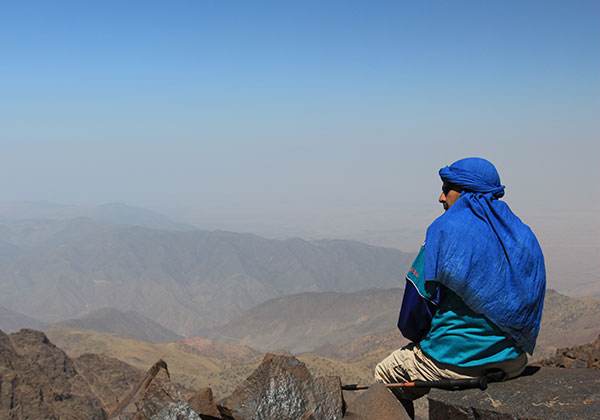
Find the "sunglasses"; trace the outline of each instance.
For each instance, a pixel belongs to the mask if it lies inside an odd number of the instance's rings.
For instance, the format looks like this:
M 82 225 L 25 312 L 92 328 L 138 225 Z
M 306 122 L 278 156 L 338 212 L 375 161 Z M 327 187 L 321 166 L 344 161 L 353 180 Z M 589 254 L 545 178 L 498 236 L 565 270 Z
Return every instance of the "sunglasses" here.
M 452 190 L 456 191 L 461 192 L 461 189 L 457 186 L 453 184 L 445 183 L 444 183 L 442 187 L 442 191 L 444 195 L 446 195 Z

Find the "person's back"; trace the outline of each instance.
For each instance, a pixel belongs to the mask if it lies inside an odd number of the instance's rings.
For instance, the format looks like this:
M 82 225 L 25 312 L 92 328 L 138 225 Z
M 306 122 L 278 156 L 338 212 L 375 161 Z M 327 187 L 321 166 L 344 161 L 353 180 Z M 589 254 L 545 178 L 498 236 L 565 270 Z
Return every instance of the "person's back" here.
M 539 328 L 545 288 L 545 272 L 542 252 L 533 233 L 500 199 L 505 193 L 496 170 L 490 162 L 479 158 L 466 158 L 440 170 L 440 175 L 444 184 L 440 200 L 446 212 L 428 227 L 425 243 L 407 275 L 406 288 L 398 323 L 401 333 L 414 342 L 391 354 L 376 367 L 375 379 L 388 383 L 418 380 L 460 379 L 480 376 L 490 369 L 502 369 L 508 378 L 520 374 L 527 363 L 526 352 L 532 354 Z M 404 390 L 395 387 L 395 394 L 401 401 L 415 399 L 425 394 L 428 390 Z

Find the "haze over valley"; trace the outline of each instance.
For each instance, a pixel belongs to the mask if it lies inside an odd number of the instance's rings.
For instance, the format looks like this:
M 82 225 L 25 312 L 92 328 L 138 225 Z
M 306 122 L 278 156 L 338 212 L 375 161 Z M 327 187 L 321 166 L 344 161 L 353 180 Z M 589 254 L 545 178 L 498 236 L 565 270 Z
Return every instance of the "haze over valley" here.
M 95 1 L 75 2 L 31 1 L 2 3 L 0 37 L 3 41 L 0 93 L 0 417 L 16 420 L 111 419 L 147 419 L 188 418 L 288 418 L 241 413 L 254 405 L 272 413 L 271 399 L 306 418 L 383 418 L 372 409 L 386 409 L 385 398 L 405 412 L 380 383 L 370 389 L 385 400 L 365 398 L 364 407 L 343 404 L 340 382 L 372 384 L 375 364 L 407 342 L 396 326 L 408 271 L 432 223 L 444 213 L 440 168 L 467 157 L 482 157 L 496 166 L 504 193 L 500 198 L 535 233 L 545 258 L 546 289 L 540 333 L 531 361 L 544 364 L 542 375 L 517 378 L 516 384 L 555 378 L 566 398 L 532 406 L 571 414 L 574 393 L 586 413 L 600 405 L 593 387 L 581 380 L 598 372 L 572 372 L 579 391 L 566 393 L 559 368 L 545 377 L 547 365 L 597 369 L 600 342 L 600 60 L 600 1 L 413 2 L 307 1 L 296 2 L 194 1 Z M 423 398 L 416 419 L 428 417 Z
M 109 305 L 123 311 L 134 310 L 179 334 L 195 336 L 269 299 L 299 292 L 350 292 L 373 287 L 388 288 L 402 284 L 404 274 L 414 255 L 389 248 L 376 247 L 353 241 L 334 240 L 306 241 L 301 239 L 273 240 L 252 235 L 218 231 L 150 229 L 146 227 L 117 224 L 86 218 L 72 219 L 31 219 L 4 223 L 0 232 L 0 240 L 6 249 L 0 267 L 0 306 L 45 322 L 56 322 L 79 317 Z
M 83 209 L 54 207 L 51 213 L 44 204 L 24 213 L 39 217 L 20 219 L 8 211 L 0 215 L 0 282 L 0 329 L 8 333 L 27 327 L 47 331 L 51 339 L 76 357 L 88 351 L 106 354 L 145 369 L 136 352 L 138 342 L 160 345 L 186 352 L 219 360 L 211 369 L 215 378 L 234 365 L 243 364 L 264 352 L 280 349 L 313 354 L 343 363 L 360 363 L 349 370 L 356 376 L 365 375 L 377 358 L 405 341 L 395 327 L 404 285 L 404 277 L 415 254 L 348 240 L 267 239 L 253 234 L 200 230 L 143 209 L 114 205 Z M 558 347 L 590 342 L 599 334 L 597 320 L 600 316 L 600 301 L 594 297 L 575 299 L 548 289 L 541 332 L 534 358 L 550 357 Z M 182 381 L 192 387 L 209 380 L 198 373 L 193 380 L 188 374 Z M 184 373 L 188 368 L 182 365 L 174 371 Z M 164 350 L 152 350 L 150 354 L 160 355 Z M 21 210 L 34 205 L 20 203 Z M 140 223 L 129 224 L 133 218 Z

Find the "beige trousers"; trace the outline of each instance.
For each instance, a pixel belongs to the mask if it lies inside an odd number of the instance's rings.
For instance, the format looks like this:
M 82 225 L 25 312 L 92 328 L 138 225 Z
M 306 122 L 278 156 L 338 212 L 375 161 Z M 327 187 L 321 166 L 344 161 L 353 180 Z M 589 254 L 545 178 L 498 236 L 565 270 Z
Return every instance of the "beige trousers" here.
M 375 380 L 387 383 L 395 383 L 410 382 L 416 380 L 430 381 L 442 379 L 465 379 L 481 377 L 489 369 L 500 369 L 507 373 L 506 379 L 516 377 L 522 373 L 527 363 L 527 357 L 524 353 L 512 360 L 473 367 L 459 367 L 438 362 L 426 355 L 417 344 L 411 343 L 406 346 L 393 352 L 375 367 Z M 407 400 L 413 400 L 421 397 L 429 392 L 430 388 L 391 388 L 396 397 Z

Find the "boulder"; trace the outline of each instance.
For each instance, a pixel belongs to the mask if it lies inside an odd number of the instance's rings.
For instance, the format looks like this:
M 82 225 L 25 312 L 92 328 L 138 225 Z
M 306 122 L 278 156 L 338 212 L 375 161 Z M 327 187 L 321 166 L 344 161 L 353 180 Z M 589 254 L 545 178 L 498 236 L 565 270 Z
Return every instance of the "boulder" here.
M 221 405 L 229 409 L 235 420 L 337 420 L 343 417 L 343 402 L 340 378 L 332 376 L 313 379 L 305 364 L 291 356 L 271 354 L 266 354 L 261 364 Z
M 347 418 L 354 420 L 368 420 L 372 419 L 385 420 L 408 420 L 410 419 L 401 403 L 397 399 L 387 388 L 385 384 L 378 382 L 370 386 L 368 390 L 354 400 L 348 407 Z
M 197 413 L 201 415 L 203 420 L 221 420 L 221 415 L 213 398 L 212 389 L 208 387 L 199 390 L 187 400 L 189 404 Z
M 566 368 L 579 368 L 600 369 L 600 335 L 594 342 L 587 344 L 565 348 L 557 349 L 556 354 L 554 357 L 542 360 L 536 363 L 542 366 L 550 366 Z
M 98 397 L 104 406 L 117 404 L 124 395 L 144 377 L 145 372 L 119 360 L 103 355 L 86 353 L 73 359 L 76 368 L 78 372 Z
M 487 390 L 446 391 L 434 389 L 428 395 L 430 420 L 454 419 L 459 420 L 524 420 L 528 419 L 565 420 L 583 420 L 600 419 L 600 371 L 591 369 L 537 368 L 529 366 L 522 376 L 505 382 L 490 384 Z
M 177 403 L 170 403 L 156 414 L 152 416 L 151 420 L 205 420 L 198 415 L 196 411 L 192 409 L 188 403 L 184 401 L 181 401 Z M 138 420 L 138 417 L 134 417 L 134 420 Z M 145 419 L 145 417 L 139 417 L 139 419 Z
M 116 406 L 104 410 L 104 419 L 125 420 L 202 420 L 180 393 L 171 381 L 167 366 L 163 360 L 158 360 L 148 371 L 145 376 Z
M 48 340 L 44 333 L 23 328 L 17 333 L 7 335 L 0 331 L 0 418 L 14 420 L 73 420 L 77 419 L 98 420 L 102 419 L 101 406 L 103 405 L 84 378 L 77 372 L 73 360 Z

